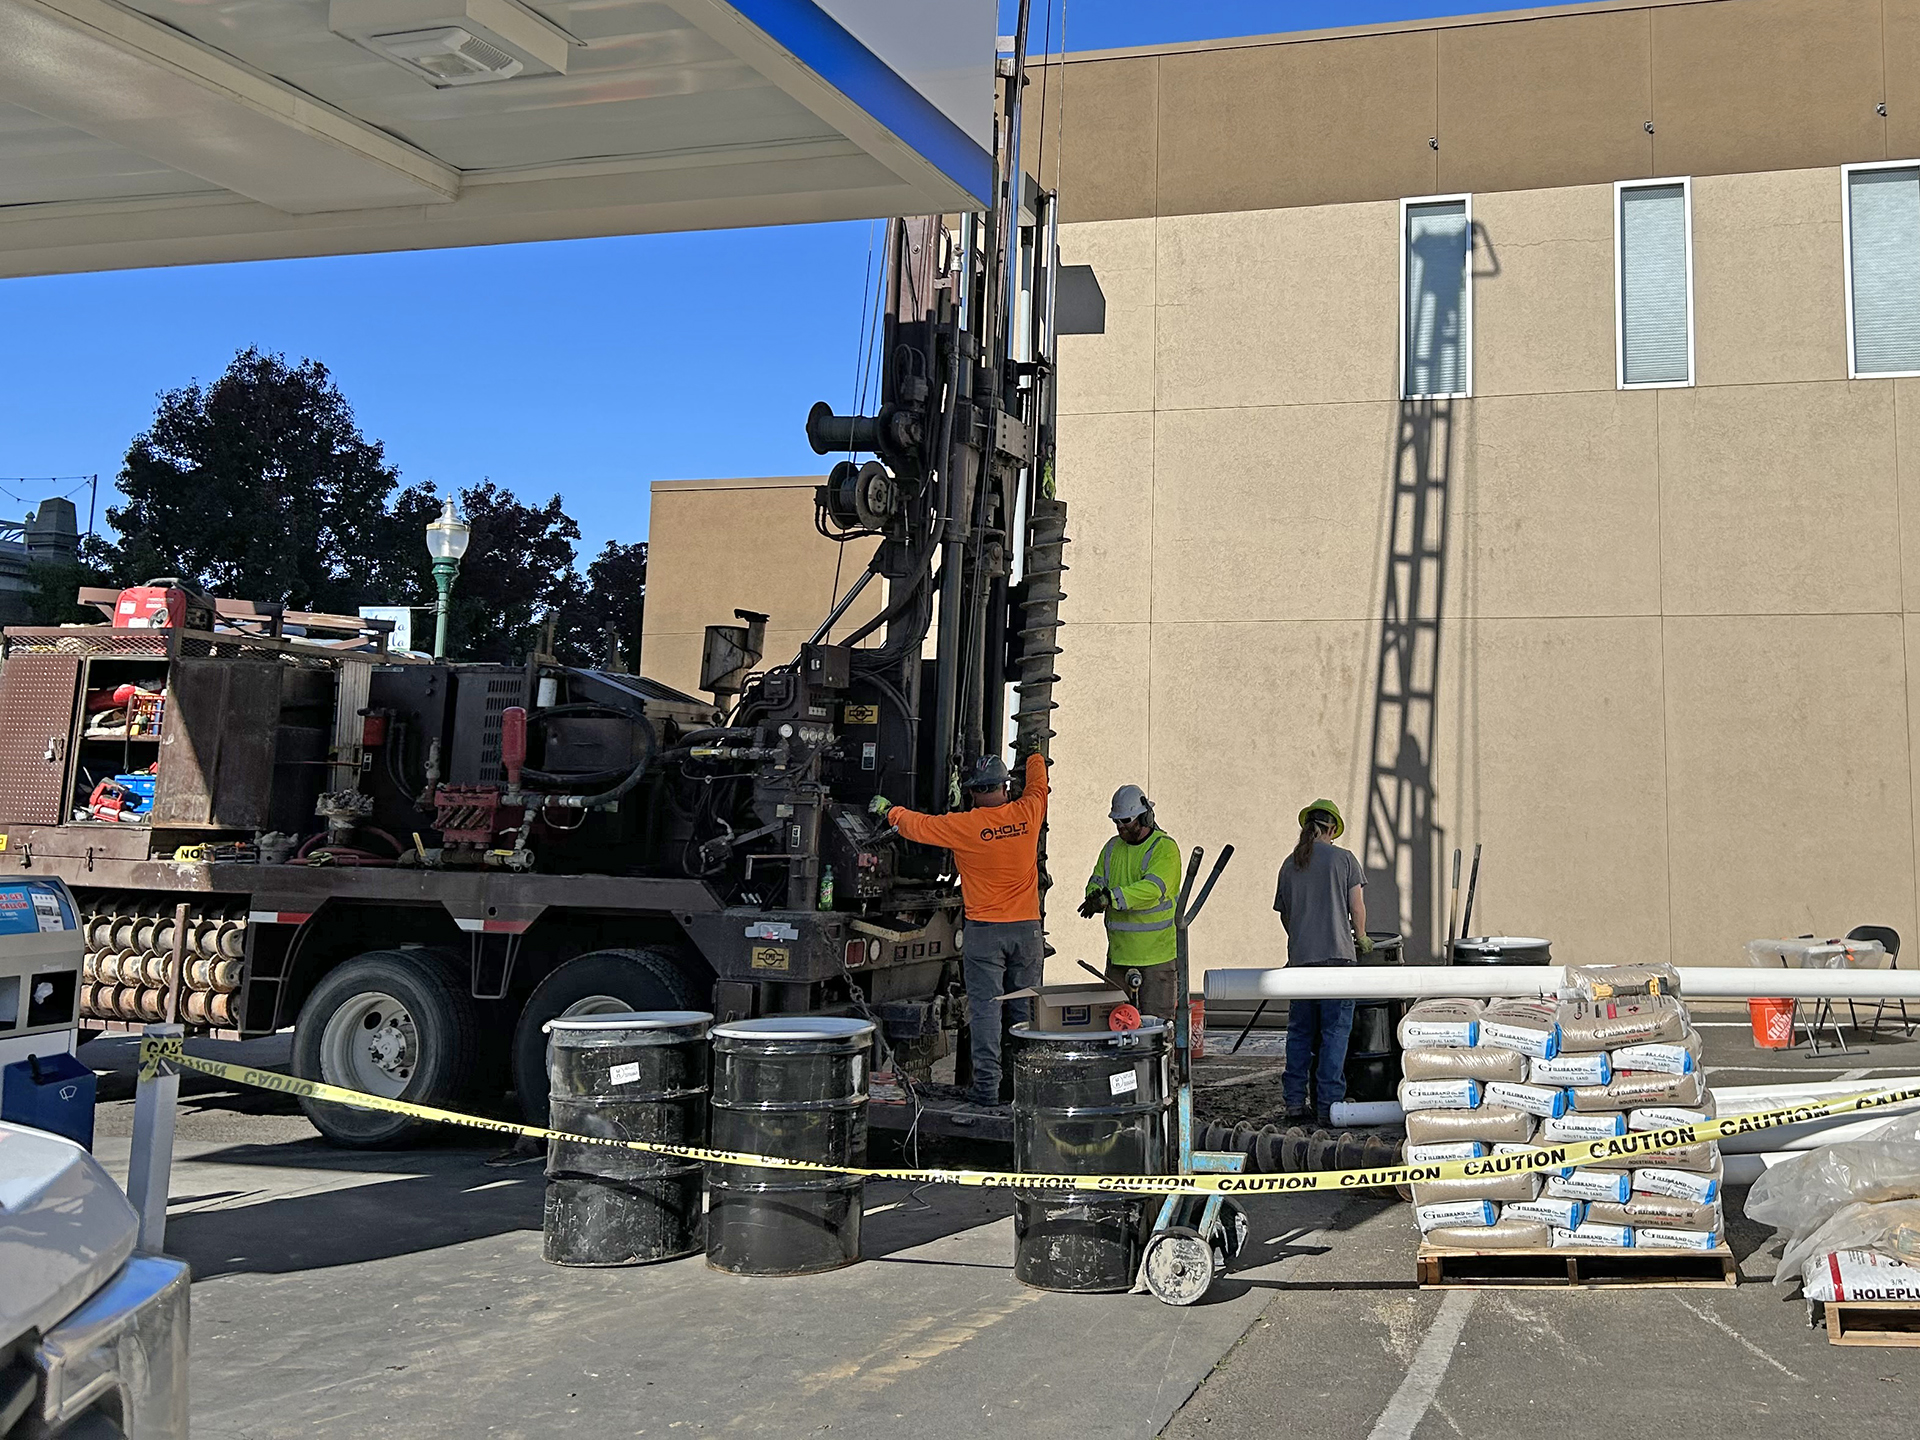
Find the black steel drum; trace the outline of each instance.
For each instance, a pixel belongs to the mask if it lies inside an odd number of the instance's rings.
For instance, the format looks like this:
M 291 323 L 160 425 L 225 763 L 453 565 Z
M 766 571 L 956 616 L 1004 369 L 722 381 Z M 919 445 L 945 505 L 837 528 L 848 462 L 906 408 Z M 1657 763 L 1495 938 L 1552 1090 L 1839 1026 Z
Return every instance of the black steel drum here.
M 1345 1065 L 1346 1101 L 1381 1101 L 1395 1099 L 1401 1075 L 1401 1051 L 1396 1030 L 1407 1006 L 1404 999 L 1357 1000 Z M 1403 940 L 1398 932 L 1369 932 L 1374 951 L 1358 958 L 1361 966 L 1399 965 L 1403 963 Z
M 556 1019 L 548 1024 L 549 1127 L 572 1134 L 700 1146 L 707 1142 L 707 1032 L 713 1016 L 701 1012 L 671 1011 L 585 1015 Z M 545 1259 L 568 1266 L 620 1266 L 663 1260 L 697 1252 L 701 1247 L 702 1165 L 677 1157 L 557 1138 L 549 1141 L 543 1228 Z
M 1452 963 L 1459 965 L 1545 965 L 1551 963 L 1550 942 L 1546 939 L 1531 937 L 1483 937 L 1465 937 L 1455 941 L 1452 948 Z
M 1023 1174 L 1128 1175 L 1167 1173 L 1171 1163 L 1170 1026 L 1158 1019 L 1127 1032 L 1043 1032 L 1021 1024 L 1011 1030 L 1015 1169 Z M 1135 1281 L 1148 1229 L 1162 1198 L 1021 1189 L 1015 1192 L 1015 1278 L 1039 1289 L 1074 1292 L 1126 1291 Z
M 868 1060 L 875 1028 L 871 1021 L 835 1016 L 780 1016 L 727 1023 L 713 1028 L 712 1146 L 717 1149 L 861 1167 L 866 1161 Z M 708 1170 L 707 1262 L 714 1268 L 745 1275 L 801 1275 L 836 1269 L 859 1261 L 863 1182 L 859 1176 L 713 1164 Z

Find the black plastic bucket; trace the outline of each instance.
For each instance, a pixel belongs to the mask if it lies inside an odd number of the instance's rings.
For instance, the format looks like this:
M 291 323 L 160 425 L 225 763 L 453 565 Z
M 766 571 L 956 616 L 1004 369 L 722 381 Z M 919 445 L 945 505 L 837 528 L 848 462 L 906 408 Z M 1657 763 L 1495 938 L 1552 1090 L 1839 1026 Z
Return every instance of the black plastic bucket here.
M 707 1032 L 713 1016 L 701 1012 L 673 1011 L 585 1015 L 556 1019 L 548 1024 L 549 1125 L 555 1130 L 582 1135 L 701 1146 L 707 1142 Z M 647 1263 L 695 1253 L 701 1249 L 702 1164 L 666 1155 L 556 1138 L 549 1141 L 543 1227 L 545 1259 L 566 1266 L 619 1266 Z
M 1344 1068 L 1347 1101 L 1381 1101 L 1395 1099 L 1401 1077 L 1401 1051 L 1396 1030 L 1406 1008 L 1404 999 L 1357 1000 Z M 1374 951 L 1358 958 L 1361 966 L 1399 965 L 1403 963 L 1403 942 L 1399 932 L 1368 932 Z
M 1456 965 L 1545 965 L 1551 963 L 1550 942 L 1546 939 L 1530 937 L 1481 936 L 1463 938 L 1455 941 L 1452 948 L 1452 963 Z
M 779 1016 L 727 1023 L 713 1028 L 712 1146 L 717 1149 L 838 1165 L 863 1166 L 866 1160 L 868 1059 L 875 1028 L 871 1021 L 835 1016 Z M 801 1275 L 836 1269 L 859 1261 L 863 1182 L 859 1176 L 713 1164 L 708 1170 L 707 1262 L 714 1268 L 743 1275 Z
M 1015 1170 L 1025 1174 L 1130 1175 L 1167 1173 L 1170 1163 L 1169 1024 L 1158 1019 L 1127 1032 L 1043 1032 L 1021 1024 L 1011 1031 Z M 1015 1276 L 1021 1283 L 1040 1289 L 1081 1293 L 1125 1291 L 1134 1283 L 1150 1221 L 1163 1198 L 1020 1189 L 1015 1192 Z

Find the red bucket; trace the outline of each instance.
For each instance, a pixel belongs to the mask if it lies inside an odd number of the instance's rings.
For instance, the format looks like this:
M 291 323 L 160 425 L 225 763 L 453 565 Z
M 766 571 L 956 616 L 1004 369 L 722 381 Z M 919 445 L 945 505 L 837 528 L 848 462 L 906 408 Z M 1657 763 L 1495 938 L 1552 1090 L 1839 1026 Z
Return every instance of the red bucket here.
M 1750 1019 L 1754 1043 L 1758 1048 L 1777 1049 L 1791 1049 L 1793 1045 L 1793 1022 L 1794 1000 L 1782 998 L 1754 998 L 1749 1000 Z

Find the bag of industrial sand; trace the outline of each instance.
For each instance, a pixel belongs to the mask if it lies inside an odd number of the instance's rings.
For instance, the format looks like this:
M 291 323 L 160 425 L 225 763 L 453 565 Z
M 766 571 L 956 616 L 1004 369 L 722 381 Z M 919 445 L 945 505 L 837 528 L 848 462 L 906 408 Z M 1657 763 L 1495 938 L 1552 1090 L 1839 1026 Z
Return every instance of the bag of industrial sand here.
M 1577 1053 L 1615 1050 L 1623 1047 L 1649 1043 L 1679 1043 L 1691 1030 L 1684 1007 L 1676 997 L 1664 994 L 1592 1000 L 1577 998 L 1559 1002 L 1558 1018 L 1562 1051 Z
M 1540 1196 L 1543 1180 L 1539 1172 L 1522 1172 L 1507 1175 L 1467 1177 L 1415 1183 L 1411 1187 L 1415 1208 L 1461 1200 L 1484 1200 L 1500 1203 L 1535 1200 Z
M 1427 1047 L 1470 1047 L 1476 1044 L 1480 1020 L 1485 1007 L 1480 1000 L 1425 999 L 1409 1008 L 1398 1027 L 1398 1039 L 1405 1050 Z
M 1548 1225 L 1536 1221 L 1510 1220 L 1503 1217 L 1491 1225 L 1466 1227 L 1458 1226 L 1440 1226 L 1423 1232 L 1423 1243 L 1430 1247 L 1469 1250 L 1504 1250 L 1544 1248 L 1549 1245 L 1551 1231 Z
M 1617 1073 L 1650 1071 L 1681 1075 L 1693 1074 L 1702 1067 L 1703 1059 L 1702 1043 L 1698 1034 L 1690 1030 L 1681 1040 L 1673 1042 L 1648 1042 L 1615 1048 L 1607 1053 L 1613 1070 Z
M 1634 1232 L 1631 1228 L 1601 1223 L 1590 1219 L 1575 1228 L 1554 1228 L 1551 1244 L 1556 1248 L 1584 1248 L 1617 1249 L 1634 1248 Z
M 1593 1202 L 1625 1203 L 1631 1193 L 1632 1181 L 1631 1172 L 1588 1166 L 1573 1169 L 1568 1173 L 1550 1177 L 1545 1184 L 1545 1194 L 1552 1198 L 1577 1199 Z
M 1526 1062 L 1527 1072 L 1524 1078 L 1531 1084 L 1568 1087 L 1578 1085 L 1604 1085 L 1612 1079 L 1612 1064 L 1605 1051 L 1584 1054 L 1562 1053 L 1550 1059 L 1532 1059 Z
M 1487 1007 L 1479 1023 L 1476 1046 L 1512 1050 L 1531 1058 L 1554 1058 L 1562 1048 L 1558 1003 L 1550 1000 L 1497 999 Z
M 1471 1110 L 1481 1103 L 1483 1088 L 1480 1081 L 1469 1078 L 1438 1080 L 1402 1080 L 1397 1088 L 1397 1097 L 1404 1113 L 1427 1110 Z
M 1687 1146 L 1663 1150 L 1633 1153 L 1631 1163 L 1636 1167 L 1687 1171 L 1703 1174 L 1717 1173 L 1721 1165 L 1719 1143 L 1710 1141 Z
M 1580 1112 L 1630 1111 L 1657 1106 L 1699 1107 L 1705 1097 L 1706 1089 L 1702 1073 L 1677 1075 L 1646 1071 L 1623 1073 L 1616 1070 L 1614 1078 L 1605 1086 L 1578 1086 L 1571 1089 L 1573 1108 Z
M 1635 1168 L 1632 1172 L 1632 1193 L 1681 1199 L 1704 1205 L 1718 1197 L 1724 1176 L 1723 1168 L 1717 1162 L 1709 1172 L 1698 1172 L 1659 1168 Z
M 1718 1200 L 1704 1204 L 1652 1195 L 1634 1194 L 1625 1203 L 1590 1202 L 1587 1207 L 1588 1218 L 1596 1222 L 1629 1227 L 1646 1226 L 1656 1228 L 1718 1232 L 1724 1228 L 1724 1216 Z
M 1470 1141 L 1525 1144 L 1533 1140 L 1537 1121 L 1525 1112 L 1501 1107 L 1482 1105 L 1474 1109 L 1458 1110 L 1425 1109 L 1407 1112 L 1404 1119 L 1409 1145 L 1417 1145 Z
M 1512 1051 L 1486 1048 L 1424 1046 L 1406 1050 L 1402 1053 L 1402 1075 L 1408 1081 L 1419 1081 L 1469 1078 L 1483 1083 L 1496 1080 L 1513 1082 L 1526 1081 L 1529 1062 L 1526 1057 Z

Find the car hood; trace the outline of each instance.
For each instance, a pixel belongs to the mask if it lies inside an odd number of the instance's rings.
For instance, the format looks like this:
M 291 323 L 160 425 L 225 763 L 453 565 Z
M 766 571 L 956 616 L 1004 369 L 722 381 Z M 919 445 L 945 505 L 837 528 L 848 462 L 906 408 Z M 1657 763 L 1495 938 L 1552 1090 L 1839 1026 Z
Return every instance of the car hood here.
M 36 1129 L 0 1122 L 0 1278 L 0 1353 L 24 1332 L 48 1330 L 101 1287 L 125 1262 L 135 1246 L 138 1218 L 123 1192 L 86 1150 L 64 1139 Z

